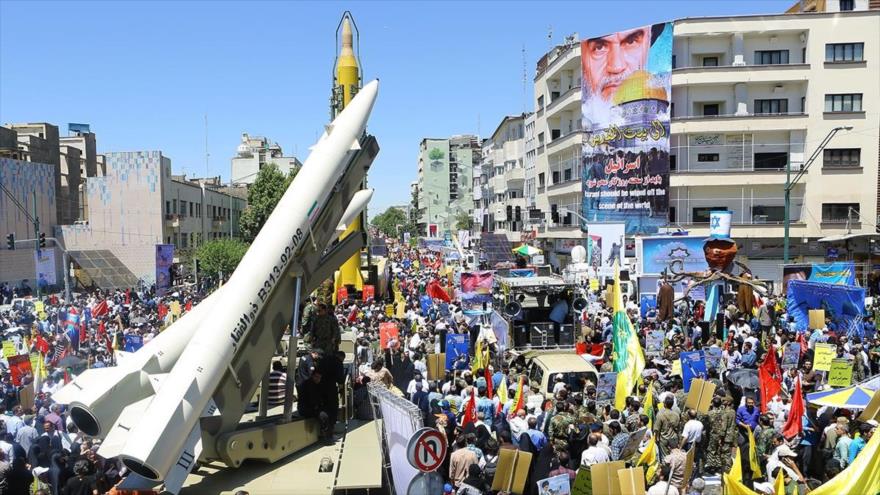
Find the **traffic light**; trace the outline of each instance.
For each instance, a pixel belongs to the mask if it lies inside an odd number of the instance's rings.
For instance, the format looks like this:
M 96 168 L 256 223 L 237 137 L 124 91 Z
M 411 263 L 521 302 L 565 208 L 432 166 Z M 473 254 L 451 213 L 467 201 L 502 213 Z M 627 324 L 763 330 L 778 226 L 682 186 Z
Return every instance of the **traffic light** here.
M 46 237 L 45 233 L 40 233 L 39 236 L 39 246 L 41 249 L 46 247 Z
M 15 237 L 14 233 L 9 233 L 7 236 L 7 249 L 10 250 L 14 250 L 15 248 Z

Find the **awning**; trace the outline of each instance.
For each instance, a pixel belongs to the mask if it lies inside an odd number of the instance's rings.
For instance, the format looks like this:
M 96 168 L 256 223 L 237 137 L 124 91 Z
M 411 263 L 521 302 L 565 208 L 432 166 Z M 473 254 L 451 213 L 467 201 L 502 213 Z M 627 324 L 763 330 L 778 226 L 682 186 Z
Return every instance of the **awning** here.
M 103 289 L 124 288 L 136 287 L 139 279 L 114 255 L 108 250 L 88 250 L 86 251 L 69 251 L 68 254 L 94 284 Z M 88 283 L 87 279 L 82 282 Z
M 858 239 L 880 238 L 880 233 L 853 233 L 851 234 L 843 234 L 830 236 L 819 239 L 818 242 L 822 243 L 826 243 L 841 242 Z

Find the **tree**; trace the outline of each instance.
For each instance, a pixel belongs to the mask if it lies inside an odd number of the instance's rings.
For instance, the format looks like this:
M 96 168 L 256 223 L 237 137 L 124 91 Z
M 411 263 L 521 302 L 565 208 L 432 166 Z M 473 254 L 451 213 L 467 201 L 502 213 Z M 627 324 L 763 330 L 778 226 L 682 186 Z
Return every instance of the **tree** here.
M 373 218 L 371 224 L 381 232 L 389 237 L 397 237 L 399 231 L 404 231 L 413 232 L 413 227 L 405 212 L 397 208 L 390 207 L 382 213 Z
M 203 244 L 195 250 L 194 257 L 199 260 L 200 273 L 210 276 L 215 276 L 222 272 L 227 275 L 232 273 L 239 263 L 246 252 L 249 246 L 245 243 L 239 240 L 226 238 L 209 241 Z
M 459 211 L 456 215 L 455 219 L 456 221 L 456 230 L 471 230 L 474 223 L 473 219 L 470 214 L 466 211 Z
M 244 240 L 251 243 L 261 229 L 288 187 L 295 177 L 298 169 L 293 170 L 289 175 L 285 176 L 275 163 L 267 163 L 259 172 L 255 181 L 248 189 L 248 205 L 242 213 L 240 219 L 240 229 Z

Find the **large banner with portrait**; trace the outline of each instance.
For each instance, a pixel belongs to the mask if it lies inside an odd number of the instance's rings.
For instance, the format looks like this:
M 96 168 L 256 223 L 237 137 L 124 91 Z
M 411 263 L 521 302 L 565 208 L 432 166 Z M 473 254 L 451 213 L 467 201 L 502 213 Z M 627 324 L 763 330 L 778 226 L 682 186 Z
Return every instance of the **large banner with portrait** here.
M 164 296 L 171 286 L 171 275 L 170 271 L 173 264 L 174 248 L 174 244 L 156 244 L 156 292 L 159 297 Z
M 581 45 L 582 75 L 582 122 L 585 133 L 582 156 L 583 216 L 587 222 L 625 223 L 627 235 L 656 233 L 660 227 L 668 223 L 669 155 L 671 80 L 673 30 L 672 22 L 641 27 L 583 41 Z
M 616 261 L 621 267 L 623 263 L 624 239 L 625 224 L 596 224 L 590 223 L 585 226 L 588 233 L 587 261 L 596 271 L 599 276 L 613 277 L 613 266 Z

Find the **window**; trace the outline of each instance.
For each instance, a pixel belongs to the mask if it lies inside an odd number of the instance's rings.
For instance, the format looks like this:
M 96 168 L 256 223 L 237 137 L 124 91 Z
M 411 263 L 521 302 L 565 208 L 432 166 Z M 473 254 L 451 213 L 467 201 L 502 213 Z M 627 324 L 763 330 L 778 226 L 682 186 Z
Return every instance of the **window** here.
M 193 202 L 189 202 L 189 215 L 190 217 L 194 216 L 194 204 Z
M 676 208 L 677 207 L 671 206 L 670 206 L 668 210 L 668 220 L 670 224 L 677 224 Z
M 839 6 L 839 10 L 842 11 L 853 11 L 854 9 L 854 0 L 840 0 Z
M 538 187 L 545 187 L 545 174 L 543 173 L 539 173 L 538 176 Z
M 717 103 L 706 103 L 708 104 L 703 104 L 702 109 L 702 116 L 716 116 L 720 114 L 720 105 Z
M 710 219 L 710 212 L 715 211 L 725 211 L 728 209 L 725 207 L 716 206 L 712 207 L 699 207 L 693 208 L 693 218 L 692 223 L 709 223 Z
M 544 96 L 542 95 L 538 97 L 537 102 L 537 106 L 539 110 L 544 108 Z
M 784 152 L 767 152 L 763 153 L 754 153 L 754 170 L 784 170 L 788 162 L 788 153 Z
M 677 66 L 677 64 L 676 55 L 672 55 L 672 67 L 674 70 Z
M 172 214 L 176 214 L 177 212 L 177 200 L 175 199 L 173 200 L 172 201 Z
M 702 58 L 702 66 L 707 67 L 717 67 L 719 64 L 719 58 L 716 56 L 707 56 Z
M 823 167 L 860 167 L 860 148 L 854 148 L 852 149 L 824 149 Z
M 788 113 L 788 99 L 756 99 L 753 106 L 755 114 L 783 114 Z
M 720 161 L 720 155 L 717 153 L 699 153 L 697 156 L 697 162 L 716 162 Z
M 572 169 L 565 169 L 564 172 L 564 181 L 566 181 L 567 182 L 572 180 Z
M 559 129 L 551 129 L 551 141 L 557 139 L 561 137 L 561 130 Z
M 675 155 L 670 155 L 669 157 L 670 171 L 674 171 L 677 170 L 677 156 Z
M 826 44 L 825 62 L 845 62 L 860 61 L 864 60 L 863 55 L 864 43 L 835 43 L 831 44 Z
M 833 94 L 831 95 L 825 95 L 825 112 L 862 112 L 862 94 Z
M 543 132 L 542 132 L 538 134 L 538 140 L 539 146 L 544 144 L 545 140 L 545 136 Z
M 558 184 L 560 181 L 560 175 L 558 171 L 553 171 L 552 174 L 552 183 L 554 184 Z
M 858 219 L 860 203 L 823 203 L 822 208 L 822 221 L 832 223 L 841 223 L 846 222 L 849 218 Z
M 789 50 L 760 50 L 755 52 L 755 65 L 787 64 L 789 63 Z
M 754 206 L 752 209 L 752 219 L 754 223 L 768 223 L 772 222 L 775 223 L 784 222 L 784 206 Z
M 165 205 L 166 215 L 168 215 L 172 214 L 171 207 L 171 202 L 167 200 L 166 199 Z

